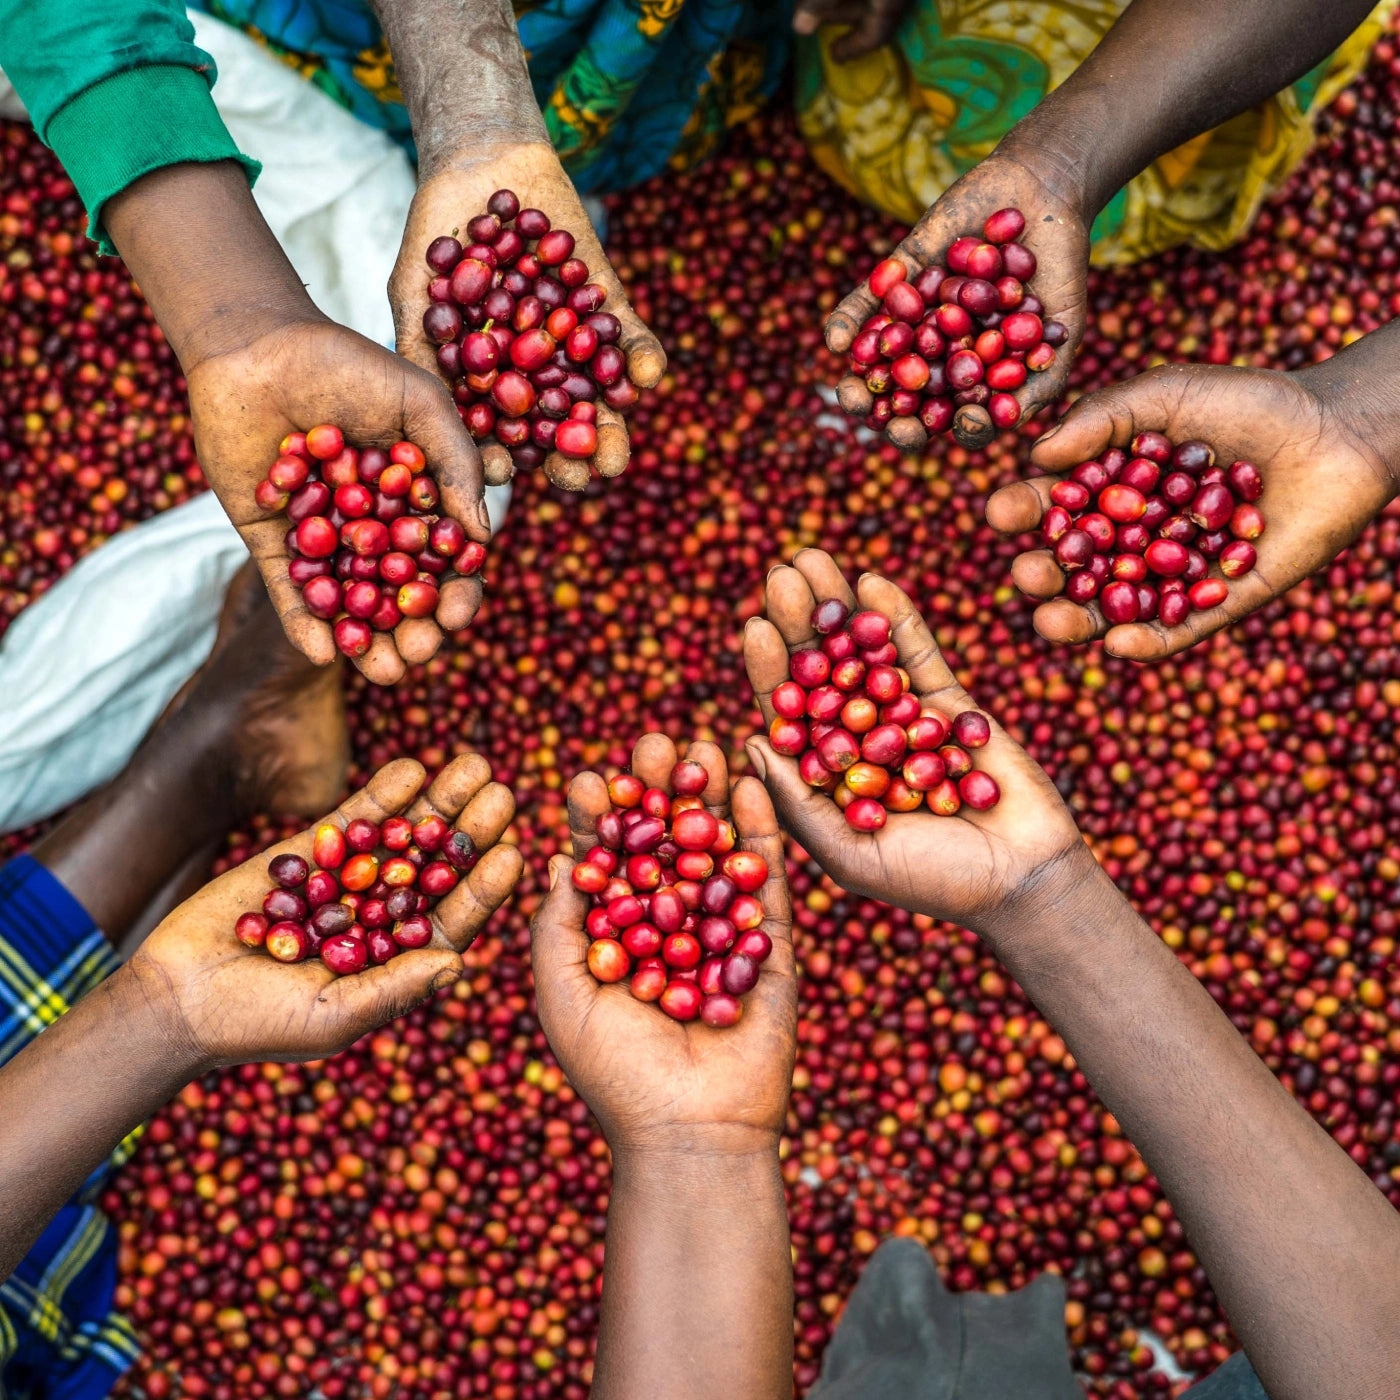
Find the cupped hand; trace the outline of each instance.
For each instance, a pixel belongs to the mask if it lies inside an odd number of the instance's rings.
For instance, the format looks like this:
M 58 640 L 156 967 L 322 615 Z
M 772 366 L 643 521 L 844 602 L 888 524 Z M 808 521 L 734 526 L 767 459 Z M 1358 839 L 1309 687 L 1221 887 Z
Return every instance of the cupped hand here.
M 1334 405 L 1333 395 L 1310 388 L 1308 372 L 1292 374 L 1233 367 L 1167 365 L 1080 399 L 1055 429 L 1036 444 L 1031 461 L 1048 471 L 1062 474 L 1112 446 L 1126 447 L 1139 431 L 1159 431 L 1175 442 L 1197 439 L 1212 445 L 1219 465 L 1243 458 L 1258 467 L 1264 486 L 1258 505 L 1266 520 L 1252 571 L 1228 581 L 1228 595 L 1218 607 L 1191 613 L 1175 628 L 1156 621 L 1108 626 L 1095 602 L 1084 607 L 1058 595 L 1065 580 L 1049 549 L 1023 552 L 1013 563 L 1012 577 L 1023 593 L 1046 600 L 1034 612 L 1034 626 L 1048 641 L 1076 644 L 1102 636 L 1109 653 L 1137 661 L 1159 660 L 1183 650 L 1253 612 L 1332 560 L 1396 494 L 1397 485 L 1383 459 Z M 1011 535 L 1037 529 L 1058 476 L 1047 476 L 1002 487 L 988 500 L 987 521 L 996 530 Z
M 438 377 L 435 345 L 423 333 L 422 318 L 429 304 L 427 288 L 431 275 L 424 258 L 429 244 L 437 237 L 451 233 L 461 237 L 467 221 L 485 211 L 489 197 L 500 188 L 513 190 L 523 208 L 538 208 L 548 215 L 552 225 L 568 230 L 575 237 L 575 254 L 589 266 L 590 278 L 608 291 L 604 308 L 623 324 L 619 343 L 626 356 L 629 377 L 641 388 L 651 388 L 662 378 L 667 359 L 655 335 L 637 317 L 579 199 L 552 146 L 543 141 L 468 148 L 458 158 L 437 161 L 431 174 L 421 180 L 409 213 L 400 252 L 389 285 L 399 353 Z M 612 477 L 625 471 L 629 458 L 628 435 L 623 417 L 599 401 L 597 408 L 598 448 L 592 462 L 600 476 Z M 543 467 L 554 485 L 581 491 L 589 480 L 588 463 L 551 451 Z M 509 481 L 514 468 L 507 450 L 491 439 L 482 443 L 488 482 Z
M 287 516 L 267 514 L 257 503 L 253 493 L 278 455 L 278 445 L 286 434 L 325 423 L 337 425 L 352 445 L 388 447 L 405 438 L 422 448 L 441 495 L 441 512 L 456 517 L 474 540 L 485 542 L 490 536 L 479 454 L 441 381 L 366 338 L 313 313 L 263 333 L 243 347 L 200 360 L 187 374 L 197 451 L 206 477 L 257 563 L 290 641 L 315 664 L 328 665 L 337 655 L 330 623 L 312 616 L 288 573 Z M 428 660 L 441 645 L 443 634 L 468 625 L 483 598 L 481 578 L 444 577 L 435 617 L 403 620 L 392 632 L 376 632 L 369 650 L 354 662 L 369 680 L 385 686 L 399 681 L 408 664 Z
M 289 966 L 239 942 L 232 929 L 241 913 L 257 910 L 274 883 L 267 872 L 271 859 L 290 852 L 311 860 L 314 826 L 218 878 L 176 909 L 155 930 L 132 958 L 131 969 L 148 987 L 160 988 L 194 1060 L 208 1067 L 253 1061 L 314 1059 L 334 1054 L 381 1024 L 403 1014 L 462 975 L 461 955 L 514 888 L 523 864 L 516 848 L 499 843 L 515 812 L 510 790 L 491 780 L 490 767 L 481 756 L 468 753 L 452 761 L 420 796 L 425 774 L 420 764 L 403 758 L 385 766 L 325 820 L 343 828 L 358 817 L 378 823 L 404 810 L 413 821 L 435 813 L 470 835 L 481 857 L 466 877 L 430 911 L 435 933 L 430 944 L 353 975 L 335 977 L 318 958 Z
M 770 876 L 758 894 L 767 917 L 761 927 L 774 944 L 756 985 L 743 999 L 740 1023 L 724 1030 L 671 1019 L 658 1006 L 633 999 L 626 983 L 598 984 L 586 965 L 590 941 L 584 926 L 590 904 L 569 878 L 575 863 L 596 845 L 595 822 L 611 805 L 605 780 L 591 771 L 575 777 L 569 790 L 569 809 L 574 859 L 559 855 L 550 862 L 551 891 L 532 923 L 532 955 L 540 1019 L 551 1046 L 567 1076 L 599 1120 L 613 1151 L 668 1149 L 743 1153 L 775 1146 L 784 1124 L 795 1054 L 796 984 L 783 844 L 769 797 L 757 780 L 743 777 L 731 786 L 723 754 L 714 744 L 695 742 L 685 755 L 703 765 L 710 777 L 702 799 L 714 816 L 733 819 L 740 849 L 758 852 L 766 862 Z M 631 771 L 648 785 L 666 789 L 679 753 L 672 741 L 661 733 L 643 735 L 634 749 Z
M 1096 868 L 1066 807 L 1044 771 L 992 720 L 990 742 L 973 752 L 974 766 L 991 774 L 1002 791 L 999 803 L 987 811 L 962 810 L 952 818 L 925 810 L 889 814 L 885 827 L 874 833 L 855 832 L 830 796 L 805 784 L 795 759 L 777 754 L 765 737 L 749 740 L 748 753 L 767 786 L 784 827 L 842 888 L 892 905 L 946 919 L 982 933 L 1053 871 Z M 744 637 L 744 656 L 749 679 L 766 720 L 773 721 L 772 691 L 789 677 L 789 654 L 819 644 L 810 619 L 818 602 L 835 597 L 848 607 L 874 609 L 890 619 L 892 640 L 922 706 L 950 718 L 977 705 L 956 680 L 914 604 L 898 587 L 874 573 L 862 576 L 854 593 L 831 557 L 817 549 L 798 552 L 792 565 L 773 569 L 766 584 L 766 618 L 750 619 Z
M 909 281 L 928 265 L 942 262 L 951 243 L 963 235 L 980 235 L 985 218 L 1004 207 L 1019 208 L 1027 222 L 1019 241 L 1035 255 L 1038 267 L 1028 286 L 1045 306 L 1044 317 L 1062 322 L 1068 333 L 1050 368 L 1030 375 L 1015 395 L 1022 408 L 1022 418 L 1053 402 L 1061 395 L 1084 330 L 1089 243 L 1087 222 L 1075 205 L 1052 192 L 1045 181 L 1019 156 L 995 152 L 947 189 L 891 255 L 905 265 Z M 864 322 L 878 310 L 880 303 L 866 281 L 839 304 L 826 323 L 826 343 L 835 353 L 846 354 Z M 953 432 L 960 444 L 975 448 L 988 444 L 996 432 L 985 409 L 966 405 L 955 414 Z

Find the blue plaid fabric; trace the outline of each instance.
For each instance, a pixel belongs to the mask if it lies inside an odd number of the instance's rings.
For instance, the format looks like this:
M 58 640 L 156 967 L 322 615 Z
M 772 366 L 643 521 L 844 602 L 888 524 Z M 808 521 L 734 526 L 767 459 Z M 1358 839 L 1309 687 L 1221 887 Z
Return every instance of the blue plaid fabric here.
M 140 1348 L 128 1323 L 113 1312 L 117 1256 L 115 1232 L 95 1203 L 113 1170 L 130 1157 L 137 1137 L 134 1133 L 60 1211 L 9 1279 L 0 1284 L 0 1400 L 99 1400 L 137 1356 Z M 86 911 L 59 881 L 31 857 L 21 855 L 0 868 L 0 1065 L 9 1060 L 119 965 L 113 951 Z

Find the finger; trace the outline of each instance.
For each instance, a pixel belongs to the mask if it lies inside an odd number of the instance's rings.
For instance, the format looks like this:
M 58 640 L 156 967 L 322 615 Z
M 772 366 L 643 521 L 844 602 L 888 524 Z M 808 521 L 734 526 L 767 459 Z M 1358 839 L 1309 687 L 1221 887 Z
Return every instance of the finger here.
M 442 511 L 460 521 L 471 538 L 483 543 L 490 539 L 490 526 L 483 496 L 484 478 L 480 454 L 442 381 L 417 368 L 411 370 L 403 389 L 403 423 L 406 436 L 423 450 L 440 492 Z
M 1057 597 L 1064 591 L 1065 576 L 1050 550 L 1035 550 L 1020 554 L 1013 560 L 1011 569 L 1012 579 L 1018 589 L 1027 596 L 1040 599 L 1049 599 Z
M 631 458 L 628 434 L 623 418 L 606 404 L 598 403 L 597 408 L 597 449 L 592 462 L 600 477 L 609 478 L 619 475 L 625 471 Z
M 579 205 L 579 222 L 584 228 L 585 260 L 591 269 L 590 280 L 603 286 L 607 293 L 605 309 L 616 315 L 621 325 L 618 344 L 626 357 L 628 377 L 640 388 L 652 388 L 659 382 L 667 368 L 667 357 L 661 343 L 636 313 L 589 220 Z
M 707 786 L 701 794 L 702 802 L 717 818 L 728 818 L 730 806 L 730 784 L 727 761 L 723 752 L 715 743 L 699 740 L 687 745 L 686 759 L 702 764 L 708 776 Z M 669 780 L 666 785 L 669 791 Z
M 878 308 L 879 302 L 870 289 L 866 280 L 845 297 L 830 315 L 825 323 L 824 332 L 827 345 L 835 354 L 847 354 L 861 326 Z M 911 265 L 906 262 L 906 271 L 913 271 Z M 899 257 L 897 250 L 892 256 Z
M 842 602 L 849 611 L 856 608 L 856 597 L 844 574 L 832 556 L 821 550 L 808 548 L 799 551 L 792 561 L 794 567 L 807 581 L 814 599 L 819 602 L 834 598 Z
M 490 919 L 515 889 L 523 869 L 523 860 L 518 849 L 508 845 L 494 845 L 486 852 L 463 880 L 434 907 L 430 914 L 435 927 L 434 937 L 459 953 L 466 950 L 479 935 Z
M 891 637 L 899 653 L 900 665 L 909 673 L 911 690 L 921 698 L 939 697 L 952 703 L 954 713 L 972 703 L 956 680 L 922 616 L 907 595 L 896 585 L 876 574 L 864 574 L 858 585 L 862 605 L 882 613 L 891 623 Z
M 476 851 L 485 851 L 498 843 L 515 815 L 515 800 L 511 789 L 498 782 L 490 782 L 474 795 L 457 819 L 454 827 L 468 835 Z
M 290 580 L 284 539 L 287 527 L 286 516 L 239 527 L 239 531 L 261 574 L 271 602 L 280 619 L 288 640 L 315 665 L 323 666 L 334 662 L 337 652 L 331 627 L 326 621 L 314 617 L 306 608 L 302 599 L 302 590 Z
M 550 890 L 531 923 L 531 958 L 541 1018 L 546 1021 L 567 1007 L 576 1015 L 597 995 L 598 988 L 587 968 L 588 937 L 584 929 L 589 899 L 574 886 L 571 877 L 574 862 L 564 855 L 555 855 L 549 863 Z
M 1035 478 L 1012 483 L 999 489 L 988 499 L 985 514 L 987 525 L 1004 535 L 1013 535 L 1037 529 L 1051 503 L 1050 490 L 1055 483 L 1054 478 Z
M 1096 456 L 1110 446 L 1126 446 L 1138 431 L 1166 428 L 1178 406 L 1189 379 L 1180 372 L 1189 366 L 1165 365 L 1079 399 L 1057 425 L 1032 447 L 1032 462 L 1051 471 L 1065 470 Z
M 435 616 L 437 625 L 445 632 L 453 632 L 468 626 L 476 616 L 484 596 L 484 586 L 480 573 L 469 577 L 454 576 L 447 579 L 440 591 L 439 603 Z
M 765 587 L 765 608 L 768 619 L 781 636 L 785 645 L 790 651 L 813 644 L 816 636 L 812 628 L 811 620 L 816 601 L 806 577 L 793 566 L 780 566 L 770 571 Z
M 743 642 L 744 661 L 749 681 L 766 723 L 771 723 L 775 715 L 771 703 L 772 692 L 789 678 L 789 654 L 781 634 L 766 618 L 754 617 L 746 624 Z
M 742 777 L 734 784 L 732 802 L 735 825 L 741 847 L 762 856 L 768 868 L 768 878 L 759 893 L 767 919 L 777 932 L 769 931 L 775 942 L 781 940 L 791 945 L 791 898 L 785 871 L 785 851 L 772 798 L 762 782 L 752 777 Z
M 783 826 L 825 870 L 831 870 L 847 844 L 857 838 L 836 802 L 803 781 L 793 760 L 777 755 L 767 740 L 755 737 L 746 742 L 746 751 L 755 770 L 768 792 Z
M 1166 627 L 1159 621 L 1119 625 L 1109 629 L 1104 636 L 1105 650 L 1113 655 L 1138 662 L 1155 661 L 1182 651 L 1255 611 L 1273 598 L 1279 591 L 1258 568 L 1240 578 L 1229 582 L 1226 600 L 1217 607 L 1190 613 L 1177 627 Z
M 391 635 L 383 632 L 375 632 L 368 650 L 363 656 L 354 659 L 354 663 L 366 678 L 376 685 L 389 686 L 395 685 L 404 675 L 406 667 Z
M 324 824 L 332 824 L 343 830 L 353 820 L 364 819 L 378 824 L 408 806 L 419 792 L 426 777 L 424 768 L 415 760 L 405 758 L 394 761 L 379 769 L 362 788 L 351 794 L 336 809 L 289 840 L 276 845 L 239 867 L 239 871 L 249 871 L 259 885 L 265 881 L 267 865 L 277 856 L 288 852 L 310 858 L 316 828 Z
M 458 981 L 462 974 L 460 955 L 449 949 L 424 948 L 399 954 L 386 963 L 349 976 L 337 977 L 323 988 L 317 1000 L 317 1008 L 347 1041 L 408 1013 L 434 993 Z
M 451 824 L 479 791 L 491 781 L 492 772 L 488 759 L 474 751 L 456 757 L 438 773 L 425 793 L 413 804 L 406 816 L 415 823 L 431 815 L 436 815 Z
M 590 468 L 587 461 L 568 457 L 556 451 L 551 451 L 546 458 L 543 467 L 546 476 L 551 483 L 560 489 L 576 492 L 581 492 L 586 489 L 591 478 Z
M 401 661 L 407 665 L 420 664 L 430 659 L 439 649 L 443 640 L 443 630 L 433 618 L 406 618 L 397 624 L 393 631 L 394 646 Z
M 570 784 L 567 803 L 574 860 L 581 860 L 597 845 L 596 820 L 612 807 L 607 785 L 599 774 L 589 771 L 576 775 Z
M 1086 643 L 1103 632 L 1102 619 L 1096 605 L 1085 607 L 1063 598 L 1056 598 L 1039 606 L 1033 614 L 1033 623 L 1037 632 L 1051 643 L 1076 645 Z
M 641 736 L 634 747 L 631 759 L 631 772 L 639 778 L 649 787 L 656 787 L 668 791 L 670 775 L 678 759 L 678 754 L 675 744 L 667 735 L 657 732 L 650 732 Z

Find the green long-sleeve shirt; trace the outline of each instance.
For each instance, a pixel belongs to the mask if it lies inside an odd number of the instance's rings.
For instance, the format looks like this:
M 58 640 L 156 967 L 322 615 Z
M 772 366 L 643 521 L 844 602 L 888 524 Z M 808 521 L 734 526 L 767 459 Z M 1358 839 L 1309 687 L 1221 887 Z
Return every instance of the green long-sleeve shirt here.
M 104 252 L 113 252 L 100 219 L 105 201 L 145 174 L 174 163 L 238 160 L 254 180 L 261 166 L 238 150 L 209 94 L 217 72 L 212 57 L 194 44 L 194 30 L 178 0 L 126 0 L 105 4 L 84 0 L 0 0 L 0 64 L 29 112 L 37 133 L 63 163 L 89 213 L 89 232 Z

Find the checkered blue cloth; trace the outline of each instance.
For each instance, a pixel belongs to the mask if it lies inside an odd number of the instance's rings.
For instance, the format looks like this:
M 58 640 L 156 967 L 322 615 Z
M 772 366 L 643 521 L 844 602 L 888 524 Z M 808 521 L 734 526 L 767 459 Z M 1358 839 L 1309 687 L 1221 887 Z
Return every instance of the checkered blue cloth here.
M 112 1172 L 132 1155 L 136 1138 L 134 1133 L 58 1213 L 12 1275 L 0 1285 L 0 1400 L 99 1400 L 138 1355 L 139 1347 L 129 1324 L 113 1311 L 117 1258 L 115 1231 L 95 1203 Z M 0 867 L 0 1064 L 8 1061 L 119 965 L 110 945 L 74 896 L 40 863 L 23 854 Z

